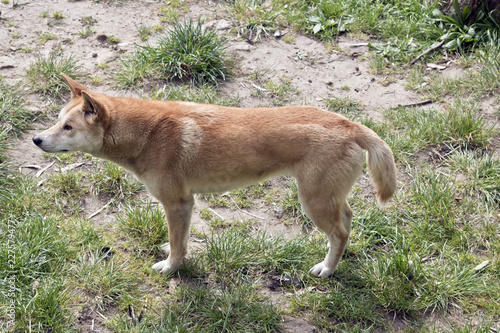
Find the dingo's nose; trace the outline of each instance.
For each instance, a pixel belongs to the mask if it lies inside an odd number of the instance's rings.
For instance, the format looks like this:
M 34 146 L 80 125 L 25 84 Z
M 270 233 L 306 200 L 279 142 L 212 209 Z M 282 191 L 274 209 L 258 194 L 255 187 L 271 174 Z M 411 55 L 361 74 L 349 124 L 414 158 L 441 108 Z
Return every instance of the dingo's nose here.
M 40 137 L 36 136 L 34 136 L 32 140 L 33 140 L 34 144 L 36 144 L 38 146 L 42 143 L 42 139 Z

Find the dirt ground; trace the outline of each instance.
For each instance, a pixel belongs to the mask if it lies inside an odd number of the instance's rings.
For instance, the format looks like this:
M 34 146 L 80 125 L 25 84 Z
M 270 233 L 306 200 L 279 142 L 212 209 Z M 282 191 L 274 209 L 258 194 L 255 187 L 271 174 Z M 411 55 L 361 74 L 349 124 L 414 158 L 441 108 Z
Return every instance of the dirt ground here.
M 269 105 L 269 99 L 260 97 L 261 87 L 249 77 L 258 74 L 262 81 L 288 79 L 298 92 L 288 104 L 308 104 L 324 107 L 323 99 L 331 97 L 349 97 L 360 102 L 367 114 L 377 117 L 384 108 L 421 102 L 421 96 L 405 88 L 405 77 L 398 77 L 390 84 L 383 84 L 385 78 L 369 73 L 369 62 L 365 59 L 368 51 L 365 41 L 353 40 L 342 36 L 339 40 L 338 47 L 331 51 L 320 41 L 288 31 L 284 33 L 294 36 L 294 42 L 287 43 L 280 39 L 265 39 L 251 45 L 230 31 L 233 22 L 213 1 L 188 2 L 189 11 L 184 16 L 196 18 L 204 16 L 206 24 L 214 27 L 229 40 L 229 51 L 237 62 L 237 74 L 221 84 L 221 91 L 229 97 L 239 97 L 242 108 Z M 142 91 L 120 91 L 113 88 L 113 70 L 117 68 L 119 57 L 128 52 L 133 52 L 136 45 L 143 45 L 136 28 L 141 25 L 150 26 L 161 24 L 158 10 L 165 2 L 147 0 L 123 2 L 120 6 L 104 1 L 96 2 L 89 0 L 34 0 L 22 2 L 16 9 L 10 4 L 0 4 L 0 73 L 8 83 L 26 82 L 26 70 L 37 54 L 48 54 L 55 44 L 61 44 L 67 54 L 71 54 L 78 59 L 84 73 L 90 76 L 98 76 L 104 78 L 101 84 L 93 84 L 88 80 L 84 82 L 91 90 L 116 96 L 127 95 L 142 97 Z M 23 137 L 12 145 L 11 156 L 16 169 L 20 166 L 33 165 L 47 166 L 49 162 L 31 141 L 32 135 L 49 124 L 37 123 Z M 246 212 L 219 209 L 217 213 L 226 218 L 263 220 L 267 227 L 277 232 L 284 230 L 272 208 L 263 206 Z M 315 328 L 303 320 L 290 318 L 284 326 L 288 332 L 314 332 Z M 33 112 L 43 112 L 50 102 L 37 94 L 29 94 L 28 105 Z M 92 17 L 96 22 L 92 27 L 97 32 L 84 39 L 77 33 L 85 28 L 81 19 L 85 17 Z M 89 215 L 99 209 L 104 204 L 98 200 L 89 200 L 86 209 Z M 48 32 L 57 35 L 57 39 L 41 43 L 39 37 Z M 115 217 L 104 210 L 99 219 L 102 223 L 113 221 Z M 194 225 L 200 229 L 207 227 L 198 214 L 194 214 Z M 55 22 L 50 16 L 57 11 L 65 16 L 60 22 Z M 103 40 L 102 36 L 119 38 L 120 42 L 114 45 Z M 38 171 L 21 167 L 20 172 L 33 174 Z M 455 69 L 444 69 L 444 75 L 455 75 Z M 198 199 L 198 213 L 207 203 Z M 48 12 L 48 18 L 39 17 L 42 12 Z M 154 35 L 148 42 L 154 44 Z M 48 173 L 56 170 L 47 169 Z M 106 63 L 107 67 L 99 66 Z

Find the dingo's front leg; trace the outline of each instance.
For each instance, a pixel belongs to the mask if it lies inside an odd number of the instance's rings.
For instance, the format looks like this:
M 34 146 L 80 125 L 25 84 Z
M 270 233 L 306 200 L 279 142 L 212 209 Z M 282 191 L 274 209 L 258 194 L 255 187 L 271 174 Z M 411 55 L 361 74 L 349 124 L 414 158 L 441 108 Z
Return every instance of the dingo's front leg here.
M 166 213 L 169 232 L 169 244 L 164 244 L 160 247 L 168 256 L 168 258 L 153 265 L 153 269 L 163 274 L 175 271 L 180 267 L 185 256 L 188 250 L 188 241 L 191 215 L 194 202 L 193 197 L 188 199 L 171 202 L 167 202 L 163 205 Z

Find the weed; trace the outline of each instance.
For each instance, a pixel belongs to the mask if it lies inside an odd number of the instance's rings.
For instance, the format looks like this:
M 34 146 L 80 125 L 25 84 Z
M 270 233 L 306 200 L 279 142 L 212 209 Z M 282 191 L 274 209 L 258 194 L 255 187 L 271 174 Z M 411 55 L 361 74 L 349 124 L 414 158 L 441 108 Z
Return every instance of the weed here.
M 311 8 L 306 19 L 307 21 L 307 25 L 306 30 L 313 35 L 319 35 L 324 40 L 329 41 L 334 39 L 339 33 L 346 32 L 348 27 L 354 20 L 351 16 L 345 15 L 343 3 L 337 3 L 325 1 L 319 1 L 316 7 Z
M 392 127 L 401 129 L 403 130 L 388 130 L 389 124 L 375 124 L 375 129 L 392 148 L 397 158 L 403 159 L 416 153 L 420 150 L 429 145 L 449 145 L 454 147 L 467 148 L 467 147 L 483 149 L 486 147 L 494 133 L 492 126 L 487 124 L 477 113 L 474 109 L 476 107 L 470 102 L 456 100 L 453 104 L 447 111 L 427 110 L 419 108 L 398 108 L 387 110 L 385 113 Z M 431 122 L 434 126 L 428 126 Z
M 155 24 L 157 25 L 153 25 L 151 29 L 152 29 L 153 33 L 157 33 L 162 32 L 165 30 L 165 27 L 161 25 Z
M 81 19 L 82 25 L 87 26 L 93 26 L 98 21 L 91 16 L 86 16 Z
M 417 47 L 413 42 L 413 38 L 405 38 L 401 40 L 397 39 L 391 40 L 384 44 L 372 43 L 368 45 L 378 54 L 392 62 L 395 62 L 399 60 L 406 62 L 410 61 L 413 55 L 420 51 Z
M 102 77 L 98 76 L 93 76 L 90 78 L 92 83 L 97 84 L 98 84 L 102 83 L 104 79 Z
M 167 3 L 161 6 L 158 12 L 160 16 L 160 21 L 167 23 L 173 23 L 178 21 L 179 16 L 181 16 L 182 12 L 186 12 L 188 9 L 188 7 L 185 7 L 185 0 L 175 0 Z
M 78 34 L 80 37 L 85 38 L 89 37 L 91 35 L 96 33 L 96 30 L 93 29 L 89 27 L 87 27 L 82 30 L 79 31 Z
M 477 112 L 479 106 L 470 100 L 460 99 L 455 99 L 452 102 L 448 112 L 446 128 L 443 128 L 449 139 L 452 144 L 465 148 L 485 148 L 489 143 L 495 132 L 494 125 L 487 123 Z
M 230 220 L 226 220 L 219 217 L 218 217 L 213 218 L 209 219 L 211 220 L 207 220 L 208 225 L 213 229 L 229 228 L 231 227 L 236 228 L 242 230 L 251 230 L 254 226 L 256 222 L 252 220 L 242 220 L 238 221 Z
M 394 77 L 390 77 L 386 76 L 382 78 L 381 78 L 378 82 L 385 87 L 396 81 L 396 80 Z
M 70 294 L 62 279 L 47 278 L 43 278 L 35 281 L 29 291 L 26 290 L 23 298 L 16 299 L 16 324 L 15 329 L 19 331 L 36 331 L 40 332 L 48 330 L 52 332 L 77 332 L 71 326 L 71 315 L 69 310 Z
M 214 214 L 207 208 L 203 208 L 200 212 L 200 217 L 206 220 L 210 220 L 212 219 Z
M 109 43 L 116 44 L 120 43 L 120 39 L 118 37 L 114 36 L 108 36 L 107 40 Z
M 423 232 L 420 234 L 426 234 L 426 241 L 449 239 L 452 238 L 456 231 L 455 222 L 457 212 L 457 208 L 455 204 L 455 198 L 456 188 L 452 180 L 448 177 L 444 175 L 434 173 L 430 170 L 422 174 L 414 181 L 413 196 L 416 205 L 420 207 L 424 218 L 420 224 L 415 226 Z
M 500 32 L 500 26 L 496 23 L 494 19 L 487 14 L 482 7 L 478 10 L 474 18 L 470 21 L 469 17 L 472 11 L 470 6 L 466 5 L 461 11 L 458 1 L 454 0 L 453 3 L 454 12 L 450 13 L 449 16 L 445 16 L 438 8 L 434 9 L 433 14 L 439 22 L 435 32 L 440 35 L 439 39 L 444 49 L 455 51 L 462 53 L 466 52 L 469 48 L 478 43 L 488 43 L 492 41 L 492 35 L 498 36 Z
M 298 94 L 298 92 L 293 86 L 289 78 L 284 77 L 279 79 L 279 82 L 269 81 L 265 82 L 264 86 L 272 98 L 272 102 L 273 106 L 283 106 L 287 104 L 291 101 L 293 95 Z
M 153 32 L 152 28 L 142 25 L 138 25 L 140 26 L 136 26 L 140 38 L 143 42 L 147 41 L 152 34 Z
M 58 38 L 59 37 L 55 34 L 48 33 L 44 33 L 38 38 L 41 44 L 44 45 L 47 41 L 52 40 L 54 40 Z
M 218 195 L 214 194 L 211 194 L 207 195 L 203 195 L 204 199 L 208 201 L 211 208 L 212 207 L 231 207 L 231 205 L 227 197 L 225 196 Z
M 311 261 L 313 256 L 318 254 L 316 244 L 311 243 L 308 238 L 297 237 L 295 240 L 287 240 L 282 236 L 273 236 L 262 233 L 252 233 L 243 229 L 235 227 L 220 230 L 219 234 L 213 234 L 207 240 L 207 245 L 205 251 L 206 266 L 214 270 L 220 282 L 225 283 L 230 283 L 230 277 L 246 276 L 255 270 L 266 271 L 276 274 L 294 274 L 302 269 Z
M 96 247 L 94 246 L 99 246 L 99 248 L 102 248 L 101 242 L 101 238 L 95 229 L 93 224 L 87 220 L 78 220 L 78 225 L 76 226 L 76 230 L 74 244 L 77 245 L 92 245 L 91 249 Z
M 350 289 L 347 291 L 341 286 L 328 291 L 319 293 L 304 293 L 298 297 L 292 299 L 292 307 L 297 311 L 306 309 L 319 315 L 313 317 L 312 320 L 316 327 L 328 332 L 368 332 L 376 328 L 387 330 L 385 322 L 381 319 L 376 306 L 371 298 L 363 291 L 359 291 Z
M 56 20 L 60 20 L 66 17 L 61 13 L 57 11 L 52 14 L 52 18 Z

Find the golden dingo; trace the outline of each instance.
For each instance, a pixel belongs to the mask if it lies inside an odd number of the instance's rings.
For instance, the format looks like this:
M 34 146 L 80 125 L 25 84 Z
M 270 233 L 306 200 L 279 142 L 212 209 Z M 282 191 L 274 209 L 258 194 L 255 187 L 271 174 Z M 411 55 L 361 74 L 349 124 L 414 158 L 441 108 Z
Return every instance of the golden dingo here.
M 330 247 L 324 260 L 313 267 L 310 272 L 315 276 L 326 278 L 333 273 L 348 241 L 351 225 L 352 212 L 346 199 L 354 183 L 361 174 L 363 165 L 363 150 L 368 150 L 367 165 L 376 188 L 378 201 L 383 205 L 396 191 L 396 168 L 391 148 L 370 129 L 336 114 L 308 106 L 245 109 L 172 101 L 156 101 L 128 98 L 115 98 L 89 91 L 82 85 L 63 74 L 71 92 L 71 101 L 61 110 L 56 125 L 32 138 L 34 143 L 46 152 L 61 152 L 82 151 L 114 162 L 131 171 L 162 204 L 166 213 L 169 231 L 169 246 L 165 246 L 169 258 L 155 264 L 152 268 L 162 273 L 173 271 L 179 268 L 187 252 L 187 248 L 194 194 L 225 191 L 253 183 L 273 175 L 290 174 L 296 178 L 299 190 L 299 198 L 304 210 L 318 228 L 326 234 Z

